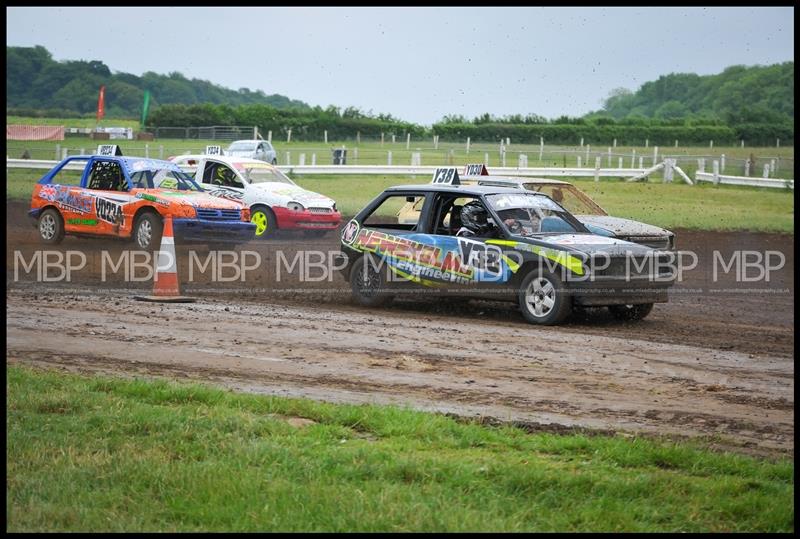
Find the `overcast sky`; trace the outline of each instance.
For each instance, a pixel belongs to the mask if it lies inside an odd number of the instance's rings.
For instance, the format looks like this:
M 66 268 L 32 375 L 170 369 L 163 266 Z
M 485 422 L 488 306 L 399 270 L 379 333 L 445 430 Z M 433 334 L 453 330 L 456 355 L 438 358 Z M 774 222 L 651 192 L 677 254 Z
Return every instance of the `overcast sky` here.
M 794 60 L 794 8 L 549 8 L 539 7 L 481 8 L 321 8 L 153 8 L 33 8 L 7 7 L 7 46 L 45 46 L 56 60 L 102 60 L 110 69 L 140 75 L 147 71 L 165 74 L 175 71 L 234 89 L 242 87 L 285 95 L 315 105 L 353 106 L 428 125 L 451 113 L 471 118 L 485 112 L 498 115 L 535 113 L 552 119 L 562 114 L 577 116 L 598 108 L 611 90 L 621 86 L 635 91 L 643 83 L 672 72 L 716 73 L 733 64 L 769 64 Z

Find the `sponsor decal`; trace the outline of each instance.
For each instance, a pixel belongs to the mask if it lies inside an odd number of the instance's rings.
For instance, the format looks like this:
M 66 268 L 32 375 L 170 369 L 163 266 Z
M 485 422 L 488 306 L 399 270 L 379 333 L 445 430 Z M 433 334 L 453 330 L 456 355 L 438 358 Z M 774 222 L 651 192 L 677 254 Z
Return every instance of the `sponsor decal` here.
M 214 187 L 216 188 L 206 189 L 207 193 L 215 197 L 224 198 L 236 201 L 241 201 L 243 198 L 243 193 L 232 189 L 228 189 L 223 187 Z
M 72 190 L 67 186 L 48 186 L 52 188 L 52 191 L 48 190 L 46 196 L 50 197 L 45 199 L 54 202 L 62 209 L 66 209 L 80 213 L 91 213 L 94 201 L 93 197 L 83 194 L 77 190 Z
M 56 197 L 57 192 L 56 187 L 50 185 L 46 185 L 40 188 L 39 197 L 45 200 L 50 201 L 54 201 Z
M 569 235 L 550 237 L 549 236 L 548 241 L 562 245 L 616 245 L 620 243 L 617 239 L 604 236 L 594 235 L 586 235 Z
M 97 217 L 101 220 L 117 225 L 123 224 L 124 220 L 122 209 L 122 205 L 110 200 L 102 198 L 97 198 L 96 203 L 96 211 Z
M 344 227 L 342 234 L 342 242 L 349 245 L 352 244 L 356 237 L 359 230 L 359 225 L 357 221 L 353 219 Z
M 562 265 L 577 275 L 583 275 L 584 271 L 581 259 L 566 252 L 521 242 L 505 240 L 488 239 L 487 244 L 507 246 L 520 251 L 526 251 L 544 257 Z
M 169 206 L 170 204 L 168 201 L 162 200 L 155 196 L 150 194 L 144 193 L 137 193 L 136 198 L 149 201 L 157 204 L 165 206 Z
M 77 218 L 67 219 L 67 224 L 74 225 L 93 226 L 97 226 L 97 220 L 93 219 Z

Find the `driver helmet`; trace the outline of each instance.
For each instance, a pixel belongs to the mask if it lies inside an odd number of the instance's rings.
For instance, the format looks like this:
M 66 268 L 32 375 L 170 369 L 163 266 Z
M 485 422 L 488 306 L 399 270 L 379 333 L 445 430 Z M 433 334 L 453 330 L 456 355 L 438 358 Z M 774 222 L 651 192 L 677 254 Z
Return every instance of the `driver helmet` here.
M 485 234 L 489 232 L 492 228 L 488 221 L 488 214 L 484 206 L 478 201 L 473 201 L 464 205 L 461 211 L 461 217 L 462 225 L 477 235 Z

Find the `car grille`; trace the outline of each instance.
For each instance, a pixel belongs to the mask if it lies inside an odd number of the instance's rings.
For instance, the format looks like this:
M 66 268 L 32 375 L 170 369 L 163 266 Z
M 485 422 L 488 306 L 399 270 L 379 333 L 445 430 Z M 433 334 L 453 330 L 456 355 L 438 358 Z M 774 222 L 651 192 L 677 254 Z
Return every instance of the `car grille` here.
M 332 213 L 333 210 L 331 208 L 317 207 L 311 207 L 307 209 L 312 213 L 318 213 L 323 214 Z
M 622 239 L 656 249 L 669 249 L 669 236 L 630 236 L 628 237 L 619 237 Z
M 648 277 L 656 277 L 656 271 L 660 274 L 671 271 L 663 264 L 669 264 L 671 258 L 668 252 L 660 255 L 646 255 L 616 256 L 611 258 L 610 262 L 606 268 L 601 268 L 609 261 L 601 257 L 597 258 L 594 262 L 598 269 L 593 272 L 597 276 L 623 278 Z
M 209 220 L 226 221 L 233 220 L 237 221 L 241 220 L 241 210 L 237 209 L 219 209 L 197 208 L 197 217 L 200 219 Z

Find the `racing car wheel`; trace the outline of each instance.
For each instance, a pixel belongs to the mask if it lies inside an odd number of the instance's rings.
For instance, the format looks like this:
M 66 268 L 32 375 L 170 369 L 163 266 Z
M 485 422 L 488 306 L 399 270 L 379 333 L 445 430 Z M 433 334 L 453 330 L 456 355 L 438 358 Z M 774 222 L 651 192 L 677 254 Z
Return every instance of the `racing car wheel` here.
M 356 260 L 350 270 L 350 281 L 353 297 L 361 306 L 376 307 L 384 305 L 391 301 L 392 297 L 387 288 L 388 281 L 387 277 L 388 269 L 386 262 L 371 254 L 367 254 Z
M 526 275 L 520 286 L 518 298 L 520 310 L 527 321 L 534 324 L 547 325 L 552 325 L 560 323 L 571 313 L 571 299 L 564 289 L 564 285 L 557 274 L 542 268 L 535 268 Z

